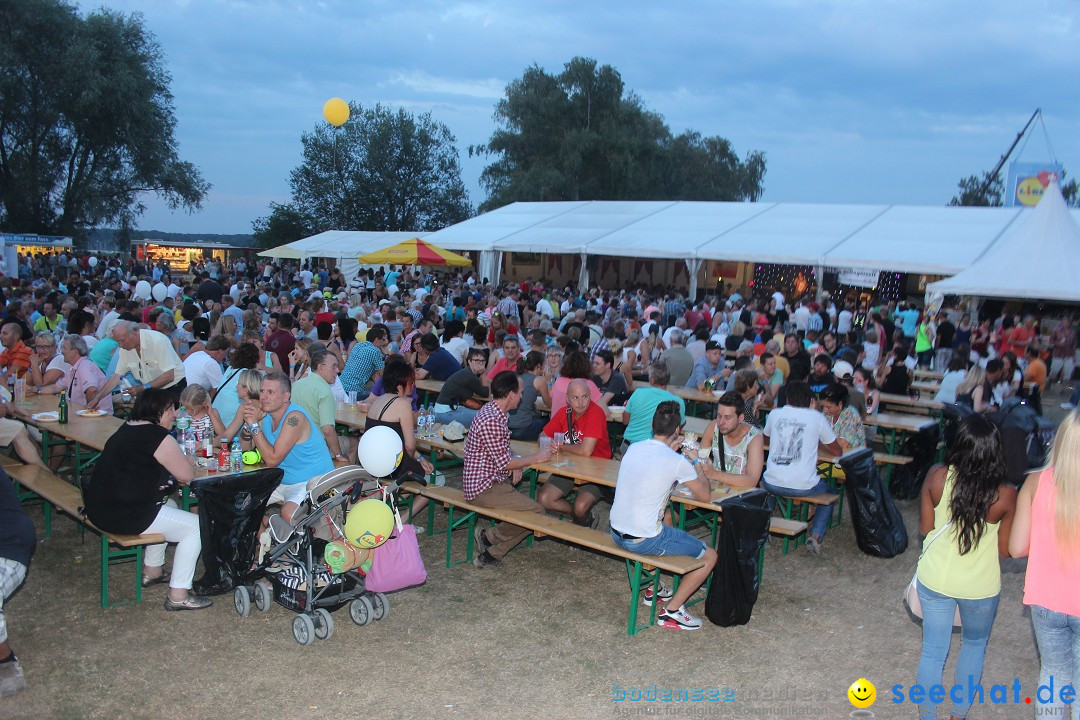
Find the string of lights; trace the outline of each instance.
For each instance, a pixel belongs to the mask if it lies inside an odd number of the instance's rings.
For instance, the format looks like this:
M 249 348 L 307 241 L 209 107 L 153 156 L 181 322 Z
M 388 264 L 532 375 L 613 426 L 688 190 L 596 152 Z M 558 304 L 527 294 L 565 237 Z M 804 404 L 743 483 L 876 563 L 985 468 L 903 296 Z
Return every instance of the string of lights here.
M 818 280 L 814 266 L 759 263 L 754 266 L 753 279 L 748 283 L 752 297 L 764 299 L 776 290 L 780 290 L 787 298 L 795 298 L 816 294 Z M 876 301 L 898 300 L 906 297 L 907 274 L 884 271 L 879 274 L 877 285 L 871 288 L 843 284 L 838 282 L 836 273 L 826 272 L 822 278 L 823 288 L 831 293 L 834 299 L 838 299 L 849 296 L 853 298 L 867 292 L 872 293 Z

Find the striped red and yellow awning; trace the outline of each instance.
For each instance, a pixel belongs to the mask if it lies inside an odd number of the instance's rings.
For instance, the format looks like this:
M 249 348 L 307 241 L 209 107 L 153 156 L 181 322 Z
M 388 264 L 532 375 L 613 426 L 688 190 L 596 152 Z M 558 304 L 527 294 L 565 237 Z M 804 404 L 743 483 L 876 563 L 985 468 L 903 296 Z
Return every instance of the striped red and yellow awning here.
M 381 264 L 431 266 L 471 266 L 472 262 L 468 258 L 429 244 L 418 238 L 413 238 L 387 248 L 360 256 L 357 260 L 362 264 L 372 265 Z

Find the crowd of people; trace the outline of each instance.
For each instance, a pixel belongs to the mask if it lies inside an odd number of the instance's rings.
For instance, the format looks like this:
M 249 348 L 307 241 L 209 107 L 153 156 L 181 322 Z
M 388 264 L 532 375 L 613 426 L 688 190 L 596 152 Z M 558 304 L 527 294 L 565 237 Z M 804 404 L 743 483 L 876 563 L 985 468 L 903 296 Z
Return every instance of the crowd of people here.
M 396 475 L 426 482 L 434 470 L 417 450 L 414 430 L 421 412 L 468 429 L 462 483 L 466 500 L 484 506 L 557 513 L 580 525 L 599 526 L 598 501 L 611 502 L 610 531 L 615 543 L 644 553 L 689 555 L 705 560 L 704 568 L 684 577 L 676 592 L 660 588 L 660 623 L 688 631 L 702 625 L 683 605 L 709 574 L 717 555 L 701 541 L 672 526 L 664 508 L 673 484 L 696 499 L 710 497 L 713 484 L 764 488 L 776 496 L 803 497 L 830 491 L 816 473 L 819 452 L 838 456 L 873 441 L 866 417 L 878 411 L 883 393 L 907 394 L 918 366 L 944 373 L 939 397 L 991 411 L 1013 394 L 1037 401 L 1049 382 L 1071 380 L 1077 343 L 1074 318 L 1063 318 L 1043 345 L 1034 318 L 1008 314 L 976 323 L 959 309 L 927 313 L 910 303 L 885 302 L 873 308 L 842 298 L 747 297 L 730 285 L 719 295 L 689 302 L 675 291 L 557 289 L 537 280 L 494 285 L 470 272 L 452 274 L 400 269 L 365 269 L 348 279 L 337 268 L 240 260 L 193 264 L 183 275 L 162 263 L 65 255 L 21 258 L 18 277 L 3 280 L 0 368 L 9 379 L 21 378 L 30 395 L 65 393 L 77 404 L 111 410 L 115 390 L 135 398 L 129 420 L 101 455 L 86 490 L 87 512 L 98 527 L 115 532 L 158 532 L 179 545 L 172 573 L 164 573 L 164 545 L 146 552 L 143 584 L 168 583 L 167 610 L 207 608 L 211 600 L 192 590 L 199 529 L 165 498 L 191 475 L 178 442 L 168 433 L 180 412 L 202 441 L 237 438 L 285 475 L 273 498 L 287 521 L 300 503 L 307 479 L 357 458 L 355 443 L 335 433 L 335 407 L 349 401 L 364 403 L 370 425 L 387 425 L 401 437 L 405 453 Z M 952 592 L 950 563 L 967 563 L 973 547 L 992 547 L 995 534 L 979 528 L 1001 525 L 997 545 L 1006 542 L 1013 497 L 984 477 L 978 490 L 965 489 L 988 451 L 972 439 L 974 460 L 953 447 L 947 470 L 932 473 L 924 491 L 923 529 L 942 531 L 952 521 L 956 555 L 928 568 L 920 589 L 930 618 L 942 598 L 968 600 Z M 553 475 L 533 500 L 513 489 L 524 468 L 548 460 L 554 451 L 622 460 L 616 489 L 582 485 Z M 492 529 L 476 528 L 477 567 L 495 566 L 528 532 L 505 522 Z M 685 442 L 686 403 L 675 387 L 717 393 L 717 413 L 696 444 Z M 11 417 L 0 417 L 0 438 L 26 462 L 41 464 L 34 429 Z M 817 508 L 805 547 L 816 556 L 822 551 L 831 506 Z M 1074 536 L 1031 531 L 1031 554 L 1076 541 Z M 1029 512 L 1048 514 L 1044 475 L 1027 494 Z M 422 379 L 442 383 L 432 407 L 421 407 L 416 385 Z M 976 665 L 977 623 L 965 623 L 966 667 Z M 1075 622 L 1076 608 L 1034 591 L 1030 596 Z M 924 650 L 925 674 L 940 673 L 941 640 Z M 539 441 L 537 452 L 520 458 L 511 453 L 510 439 Z M 1073 470 L 1068 464 L 1068 488 L 1053 500 L 1075 511 Z M 621 442 L 611 442 L 608 419 L 613 412 L 624 424 Z M 985 430 L 972 420 L 966 431 L 977 436 Z M 940 624 L 928 622 L 928 641 Z

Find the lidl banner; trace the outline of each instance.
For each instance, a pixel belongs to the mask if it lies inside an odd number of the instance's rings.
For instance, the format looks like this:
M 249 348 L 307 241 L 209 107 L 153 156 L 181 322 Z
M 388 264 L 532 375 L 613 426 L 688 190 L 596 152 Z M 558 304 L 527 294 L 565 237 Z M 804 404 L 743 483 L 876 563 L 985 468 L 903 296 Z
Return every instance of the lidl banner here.
M 1005 207 L 1034 207 L 1042 197 L 1043 192 L 1052 179 L 1060 181 L 1062 170 L 1062 165 L 1047 162 L 1043 163 L 1023 163 L 1015 162 L 1010 164 L 1008 173 L 1004 203 Z

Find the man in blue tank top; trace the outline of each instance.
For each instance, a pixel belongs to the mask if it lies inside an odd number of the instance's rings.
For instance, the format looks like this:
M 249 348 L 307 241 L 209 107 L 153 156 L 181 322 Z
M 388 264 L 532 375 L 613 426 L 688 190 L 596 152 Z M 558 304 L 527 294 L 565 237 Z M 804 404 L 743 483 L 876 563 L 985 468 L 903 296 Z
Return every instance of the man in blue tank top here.
M 256 448 L 267 466 L 281 468 L 284 472 L 283 482 L 270 498 L 269 503 L 283 502 L 282 517 L 290 523 L 293 514 L 305 497 L 307 480 L 331 471 L 334 467 L 326 442 L 306 411 L 291 402 L 291 382 L 285 374 L 275 370 L 264 377 L 260 398 L 261 409 L 246 406 L 243 417 L 252 440 L 247 444 Z

